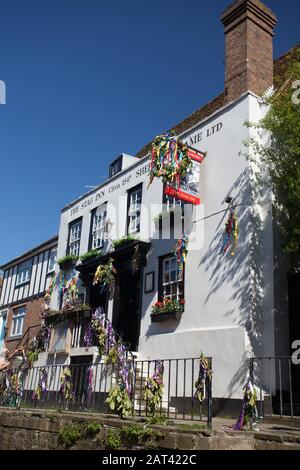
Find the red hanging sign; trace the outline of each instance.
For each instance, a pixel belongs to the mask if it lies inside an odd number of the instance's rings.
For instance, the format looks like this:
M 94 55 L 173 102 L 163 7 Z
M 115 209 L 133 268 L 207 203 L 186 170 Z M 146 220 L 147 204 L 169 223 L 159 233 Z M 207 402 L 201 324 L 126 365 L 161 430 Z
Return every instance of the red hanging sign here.
M 189 147 L 188 154 L 192 161 L 192 164 L 187 173 L 186 176 L 182 177 L 177 185 L 176 184 L 166 183 L 164 191 L 166 195 L 177 198 L 186 202 L 190 203 L 194 205 L 198 205 L 201 203 L 199 186 L 200 184 L 200 165 L 205 158 L 206 154 L 195 149 Z

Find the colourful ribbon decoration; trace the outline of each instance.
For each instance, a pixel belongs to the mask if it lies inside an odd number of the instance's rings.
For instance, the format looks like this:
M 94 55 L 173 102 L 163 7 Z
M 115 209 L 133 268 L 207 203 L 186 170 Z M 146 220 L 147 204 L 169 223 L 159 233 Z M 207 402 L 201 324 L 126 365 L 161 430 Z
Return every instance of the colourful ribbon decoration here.
M 250 378 L 248 378 L 247 382 L 243 389 L 243 398 L 241 410 L 239 417 L 234 427 L 235 430 L 241 430 L 247 424 L 248 420 L 252 420 L 251 428 L 257 419 L 258 415 L 256 405 L 256 392 L 253 386 Z
M 169 182 L 176 183 L 178 188 L 181 176 L 185 176 L 188 168 L 192 163 L 188 153 L 188 149 L 187 145 L 182 143 L 175 135 L 174 131 L 170 131 L 162 135 L 156 137 L 152 144 L 149 187 L 155 177 L 159 178 L 162 177 L 164 182 Z
M 94 334 L 94 330 L 91 323 L 88 323 L 85 330 L 84 335 L 84 346 L 87 348 L 91 347 L 93 343 Z
M 225 225 L 225 234 L 223 244 L 221 250 L 221 254 L 226 253 L 230 245 L 232 244 L 233 246 L 232 250 L 231 255 L 234 256 L 237 243 L 238 239 L 238 223 L 237 218 L 235 212 L 233 208 L 229 208 L 229 216 L 227 221 Z
M 42 367 L 39 371 L 39 378 L 37 387 L 35 391 L 33 392 L 32 397 L 33 400 L 39 400 L 43 399 L 44 401 L 47 391 L 48 372 L 45 367 Z
M 73 400 L 73 387 L 72 374 L 71 370 L 67 365 L 63 370 L 61 374 L 60 381 L 61 385 L 59 391 L 62 397 L 68 402 L 72 400 Z
M 194 396 L 194 400 L 196 399 L 201 403 L 202 403 L 205 397 L 205 386 L 206 378 L 207 378 L 211 379 L 212 375 L 212 372 L 209 366 L 209 363 L 207 358 L 201 353 L 200 357 L 199 368 L 199 373 L 197 381 L 195 383 L 196 390 Z
M 71 302 L 71 303 L 75 303 L 78 298 L 78 291 L 77 282 L 76 271 L 73 271 L 67 287 L 66 286 L 67 294 L 68 297 Z
M 44 300 L 46 305 L 50 305 L 54 288 L 55 284 L 55 280 L 56 276 L 55 274 L 56 273 L 52 274 L 48 288 L 46 292 Z
M 64 271 L 60 271 L 60 277 L 59 288 L 60 302 L 62 306 L 64 296 L 66 289 L 66 276 Z
M 177 259 L 178 267 L 178 272 L 182 274 L 183 270 L 186 260 L 187 253 L 188 251 L 187 246 L 188 248 L 188 237 L 184 234 L 178 241 L 175 248 L 174 253 Z

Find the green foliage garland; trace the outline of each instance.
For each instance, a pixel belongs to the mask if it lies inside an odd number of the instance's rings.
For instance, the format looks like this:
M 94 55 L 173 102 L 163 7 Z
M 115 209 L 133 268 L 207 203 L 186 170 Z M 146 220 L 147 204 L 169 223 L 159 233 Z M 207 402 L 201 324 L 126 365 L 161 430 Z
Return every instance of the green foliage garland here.
M 114 285 L 115 281 L 115 277 L 116 271 L 113 265 L 113 261 L 111 258 L 106 265 L 99 265 L 97 269 L 94 277 L 93 284 L 95 285 L 99 284 L 105 287 L 111 288 Z
M 119 378 L 117 385 L 111 388 L 111 389 L 105 402 L 109 405 L 110 411 L 118 413 L 123 419 L 133 414 L 133 405 L 128 393 L 124 385 Z
M 144 389 L 144 399 L 146 400 L 147 406 L 150 412 L 154 415 L 156 408 L 160 407 L 162 401 L 163 395 L 163 365 L 161 361 L 156 361 L 155 365 L 155 369 L 153 375 L 147 379 Z
M 98 355 L 99 353 L 100 358 L 102 357 L 105 351 L 107 338 L 107 333 L 104 325 L 103 325 L 99 319 L 93 319 L 91 323 L 92 327 L 97 339 Z
M 63 398 L 68 402 L 73 401 L 74 396 L 73 393 L 73 386 L 72 373 L 70 368 L 65 366 L 61 374 L 60 381 L 61 386 L 60 387 L 60 393 Z
M 113 366 L 117 364 L 119 359 L 118 351 L 118 347 L 119 345 L 117 342 L 109 351 L 106 357 L 105 358 L 105 364 L 108 366 Z

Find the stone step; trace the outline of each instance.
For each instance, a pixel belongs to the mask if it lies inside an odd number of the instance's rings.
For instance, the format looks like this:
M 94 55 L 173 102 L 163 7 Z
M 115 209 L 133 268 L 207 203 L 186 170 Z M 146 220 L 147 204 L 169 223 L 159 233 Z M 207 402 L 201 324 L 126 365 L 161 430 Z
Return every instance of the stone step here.
M 134 406 L 134 410 L 137 411 L 146 411 L 146 405 L 144 404 L 135 403 Z M 158 409 L 163 413 L 168 413 L 168 409 L 167 405 L 163 405 Z M 170 407 L 169 410 L 169 414 L 177 414 L 176 409 L 172 407 Z

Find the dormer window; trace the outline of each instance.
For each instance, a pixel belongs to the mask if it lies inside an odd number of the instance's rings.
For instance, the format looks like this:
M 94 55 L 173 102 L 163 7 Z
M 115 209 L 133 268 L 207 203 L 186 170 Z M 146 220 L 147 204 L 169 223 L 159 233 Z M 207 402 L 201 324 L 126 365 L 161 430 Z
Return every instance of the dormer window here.
M 109 167 L 109 178 L 111 178 L 120 172 L 121 172 L 122 168 L 122 156 L 120 156 L 120 157 L 111 163 Z

